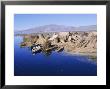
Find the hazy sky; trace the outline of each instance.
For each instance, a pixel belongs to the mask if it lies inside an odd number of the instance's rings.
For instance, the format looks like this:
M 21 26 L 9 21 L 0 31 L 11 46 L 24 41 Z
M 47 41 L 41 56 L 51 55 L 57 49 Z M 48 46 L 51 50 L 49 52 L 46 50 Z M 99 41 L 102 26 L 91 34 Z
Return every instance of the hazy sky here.
M 36 27 L 45 25 L 54 24 L 60 25 L 73 26 L 77 27 L 78 26 L 83 26 L 92 25 L 96 25 L 97 23 L 97 15 L 95 14 L 15 14 L 14 17 L 14 30 L 25 30 L 27 29 Z

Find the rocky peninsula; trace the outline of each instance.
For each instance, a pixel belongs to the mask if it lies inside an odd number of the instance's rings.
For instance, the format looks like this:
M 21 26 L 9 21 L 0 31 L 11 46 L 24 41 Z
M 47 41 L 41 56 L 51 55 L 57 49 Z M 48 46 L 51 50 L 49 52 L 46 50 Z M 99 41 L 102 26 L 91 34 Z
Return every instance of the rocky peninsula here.
M 23 42 L 19 45 L 22 47 L 31 47 L 31 46 L 40 44 L 42 46 L 43 50 L 47 50 L 50 49 L 48 50 L 52 49 L 53 51 L 53 48 L 57 50 L 58 51 L 63 48 L 65 52 L 69 53 L 70 54 L 86 55 L 93 59 L 97 59 L 97 32 L 95 31 L 87 31 L 89 32 L 85 31 L 87 32 L 81 31 L 77 31 L 73 32 L 58 32 L 40 33 L 26 34 L 22 34 L 23 38 Z

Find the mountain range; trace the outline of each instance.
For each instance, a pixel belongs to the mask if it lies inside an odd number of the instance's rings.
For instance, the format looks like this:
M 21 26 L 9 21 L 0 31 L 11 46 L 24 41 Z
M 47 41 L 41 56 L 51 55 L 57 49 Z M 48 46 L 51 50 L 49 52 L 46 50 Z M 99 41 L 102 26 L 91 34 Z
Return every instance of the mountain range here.
M 82 26 L 78 27 L 68 26 L 61 25 L 51 24 L 50 25 L 46 25 L 32 28 L 24 30 L 19 31 L 15 31 L 15 34 L 25 34 L 38 33 L 52 32 L 65 32 L 78 31 L 96 31 L 97 27 L 96 25 Z

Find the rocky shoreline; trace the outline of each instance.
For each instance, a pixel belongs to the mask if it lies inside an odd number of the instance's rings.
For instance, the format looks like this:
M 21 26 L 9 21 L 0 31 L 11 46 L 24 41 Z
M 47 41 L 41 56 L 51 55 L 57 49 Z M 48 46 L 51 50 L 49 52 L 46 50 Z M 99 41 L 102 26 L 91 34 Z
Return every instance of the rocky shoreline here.
M 51 49 L 51 45 L 52 47 L 56 46 L 58 51 L 58 48 L 62 48 L 63 47 L 65 52 L 72 54 L 76 54 L 87 55 L 91 58 L 96 60 L 97 58 L 97 33 L 96 31 L 92 31 L 84 32 L 78 31 L 80 32 L 61 32 L 51 33 L 47 33 L 31 34 L 24 34 L 23 37 L 23 42 L 19 45 L 22 47 L 31 47 L 31 46 L 39 44 L 42 45 L 42 46 L 44 50 L 47 49 Z

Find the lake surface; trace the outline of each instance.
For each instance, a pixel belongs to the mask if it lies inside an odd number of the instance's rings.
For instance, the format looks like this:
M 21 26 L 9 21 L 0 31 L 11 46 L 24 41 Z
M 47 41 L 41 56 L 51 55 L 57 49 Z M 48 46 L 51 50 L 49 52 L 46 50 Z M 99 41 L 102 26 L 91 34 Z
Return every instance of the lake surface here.
M 52 51 L 51 55 L 47 56 L 43 53 L 39 53 L 35 55 L 33 55 L 30 49 L 25 47 L 26 48 L 20 48 L 20 44 L 22 41 L 22 37 L 17 36 L 17 38 L 15 35 L 14 42 L 14 75 L 17 76 L 97 76 L 97 63 L 89 59 L 87 58 L 89 57 L 78 55 L 70 55 L 64 52 L 57 53 L 57 52 Z

